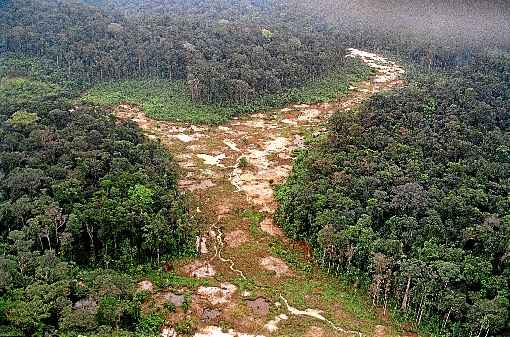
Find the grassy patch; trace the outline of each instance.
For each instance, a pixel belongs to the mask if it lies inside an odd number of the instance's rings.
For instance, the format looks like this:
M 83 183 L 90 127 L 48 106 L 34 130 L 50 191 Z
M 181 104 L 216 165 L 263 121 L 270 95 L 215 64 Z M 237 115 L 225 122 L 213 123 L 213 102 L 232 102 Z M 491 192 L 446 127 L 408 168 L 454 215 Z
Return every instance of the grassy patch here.
M 343 308 L 348 312 L 352 314 L 357 318 L 369 321 L 377 319 L 374 311 L 369 309 L 370 305 L 362 295 L 354 292 L 352 288 L 347 290 L 342 286 L 337 284 L 334 279 L 324 283 L 322 290 L 322 296 L 324 300 L 330 303 L 341 303 Z
M 300 271 L 308 274 L 312 272 L 312 265 L 307 261 L 303 258 L 302 254 L 292 250 L 289 250 L 283 245 L 281 241 L 274 239 L 269 244 L 272 255 L 276 256 L 282 259 L 294 268 Z
M 247 209 L 243 211 L 242 210 L 241 217 L 249 220 L 250 222 L 250 232 L 254 235 L 256 236 L 262 234 L 262 232 L 259 227 L 260 223 L 262 222 L 264 218 L 264 214 L 260 212 L 251 209 Z
M 153 282 L 153 284 L 160 288 L 174 287 L 175 288 L 195 288 L 199 286 L 208 286 L 209 282 L 206 280 L 193 278 L 160 271 L 151 271 L 145 276 Z
M 233 278 L 232 283 L 238 286 L 241 293 L 245 291 L 252 291 L 257 288 L 256 287 L 256 283 L 254 279 L 238 277 L 234 279 Z
M 180 334 L 182 335 L 189 336 L 193 334 L 197 329 L 198 323 L 196 320 L 190 318 L 186 318 L 185 320 L 178 322 L 175 326 L 175 331 Z
M 88 103 L 111 106 L 124 102 L 140 105 L 144 110 L 148 116 L 154 119 L 217 124 L 227 121 L 234 113 L 228 108 L 213 104 L 201 104 L 193 103 L 184 81 L 171 81 L 159 79 L 153 79 L 151 80 L 128 80 L 100 83 L 93 87 L 82 99 L 84 101 Z
M 293 88 L 280 93 L 256 98 L 247 104 L 201 104 L 193 102 L 185 81 L 171 81 L 159 79 L 143 80 L 130 80 L 107 82 L 100 83 L 91 88 L 86 95 L 82 97 L 83 102 L 111 106 L 124 102 L 140 105 L 149 117 L 156 119 L 200 123 L 220 124 L 226 122 L 233 116 L 260 111 L 266 111 L 276 107 L 284 106 L 290 103 L 310 103 L 330 101 L 347 92 L 350 83 L 366 78 L 371 74 L 371 69 L 357 62 L 353 62 L 315 82 L 297 88 Z
M 295 306 L 301 309 L 307 307 L 307 296 L 312 294 L 319 285 L 316 281 L 312 280 L 307 280 L 305 281 L 297 279 L 290 279 L 283 283 L 282 288 L 284 295 L 284 297 L 288 300 L 290 305 Z

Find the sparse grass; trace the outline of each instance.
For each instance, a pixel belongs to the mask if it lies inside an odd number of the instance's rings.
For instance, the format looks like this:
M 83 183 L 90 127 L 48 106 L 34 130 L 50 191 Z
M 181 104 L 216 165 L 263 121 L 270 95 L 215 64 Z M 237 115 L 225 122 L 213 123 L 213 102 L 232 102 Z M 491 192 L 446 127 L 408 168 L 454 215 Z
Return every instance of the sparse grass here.
M 306 261 L 303 256 L 299 253 L 295 251 L 287 249 L 282 243 L 282 242 L 277 239 L 273 239 L 270 243 L 269 246 L 272 254 L 284 260 L 295 269 L 296 269 L 307 274 L 311 273 L 313 268 L 310 262 Z
M 192 294 L 191 292 L 187 292 L 184 296 L 184 300 L 183 302 L 182 309 L 186 312 L 191 308 L 192 302 Z
M 192 319 L 188 318 L 179 322 L 175 325 L 175 331 L 180 334 L 182 335 L 189 336 L 193 334 L 196 330 L 198 325 L 198 322 Z
M 231 327 L 230 323 L 229 323 L 225 321 L 220 321 L 219 324 L 219 326 L 221 330 L 223 333 L 227 333 L 232 327 Z
M 234 279 L 233 278 L 232 283 L 238 286 L 241 293 L 245 291 L 253 291 L 256 287 L 256 283 L 253 279 L 249 278 L 246 278 L 238 277 Z
M 242 211 L 241 216 L 241 217 L 249 220 L 250 222 L 250 232 L 254 235 L 256 236 L 261 234 L 261 231 L 259 227 L 260 223 L 262 222 L 264 218 L 264 214 L 260 212 L 250 209 L 249 209 Z
M 301 309 L 306 307 L 306 297 L 312 294 L 319 285 L 315 280 L 309 280 L 295 279 L 293 278 L 288 280 L 282 284 L 282 288 L 285 297 L 291 305 L 296 306 Z
M 176 312 L 177 308 L 173 303 L 171 303 L 167 302 L 169 303 L 164 303 L 163 308 L 168 312 L 172 312 L 172 313 Z
M 367 321 L 371 321 L 376 319 L 375 311 L 368 309 L 370 304 L 366 302 L 366 298 L 351 289 L 345 289 L 343 285 L 339 285 L 334 278 L 324 283 L 322 289 L 322 296 L 324 300 L 330 303 L 341 303 L 344 310 L 352 314 L 358 319 L 362 319 Z
M 128 80 L 100 83 L 94 86 L 82 99 L 84 102 L 102 105 L 113 106 L 123 102 L 134 104 L 141 106 L 147 115 L 151 118 L 162 120 L 168 120 L 201 123 L 219 124 L 228 120 L 234 113 L 227 108 L 216 104 L 201 104 L 193 103 L 184 81 L 171 81 L 160 79 L 154 79 L 150 80 Z
M 100 83 L 91 88 L 86 95 L 82 97 L 82 101 L 95 104 L 112 106 L 125 102 L 141 106 L 148 116 L 155 119 L 198 123 L 219 124 L 224 123 L 234 116 L 253 112 L 266 111 L 292 103 L 311 103 L 331 101 L 348 91 L 349 84 L 367 78 L 371 73 L 371 68 L 356 61 L 351 62 L 334 72 L 317 81 L 298 88 L 292 88 L 280 93 L 259 97 L 246 104 L 202 104 L 193 102 L 187 89 L 185 81 L 170 81 L 161 79 L 141 80 L 129 80 L 106 82 Z

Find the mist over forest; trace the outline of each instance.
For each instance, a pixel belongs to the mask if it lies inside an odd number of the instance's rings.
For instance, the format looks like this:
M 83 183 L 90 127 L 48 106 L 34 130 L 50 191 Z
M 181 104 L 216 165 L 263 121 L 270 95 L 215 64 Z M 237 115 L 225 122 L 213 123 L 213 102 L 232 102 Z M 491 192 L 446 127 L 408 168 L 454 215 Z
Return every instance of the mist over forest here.
M 411 33 L 416 34 L 425 39 L 439 40 L 443 44 L 451 44 L 455 46 L 479 46 L 488 48 L 493 47 L 507 47 L 510 42 L 510 23 L 508 19 L 510 12 L 510 4 L 506 1 L 438 1 L 428 0 L 424 1 L 402 0 L 373 1 L 365 0 L 352 1 L 342 0 L 337 1 L 319 0 L 312 3 L 303 1 L 293 1 L 295 6 L 304 7 L 308 11 L 317 13 L 330 23 L 344 27 L 348 27 L 352 25 L 358 29 L 372 29 L 380 34 L 403 33 Z

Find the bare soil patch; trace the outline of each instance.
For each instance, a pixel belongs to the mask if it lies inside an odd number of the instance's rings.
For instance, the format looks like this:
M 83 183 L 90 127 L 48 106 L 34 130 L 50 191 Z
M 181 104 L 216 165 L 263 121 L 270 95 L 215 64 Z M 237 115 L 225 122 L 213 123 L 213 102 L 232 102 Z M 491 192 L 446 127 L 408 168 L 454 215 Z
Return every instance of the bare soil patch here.
M 249 238 L 249 233 L 243 230 L 234 230 L 236 231 L 229 232 L 225 237 L 224 241 L 228 248 L 235 248 L 239 247 L 245 243 L 249 241 L 250 237 Z
M 289 268 L 284 261 L 278 258 L 270 256 L 269 256 L 260 260 L 260 264 L 263 268 L 267 270 L 275 273 L 278 277 L 282 276 L 287 275 L 291 272 Z
M 274 300 L 275 292 L 281 294 L 283 290 L 282 280 L 296 280 L 305 290 L 308 281 L 316 276 L 292 269 L 281 259 L 271 256 L 270 241 L 280 239 L 287 249 L 292 250 L 293 246 L 271 219 L 277 207 L 273 191 L 274 185 L 284 181 L 291 171 L 295 150 L 304 147 L 304 136 L 310 134 L 318 136 L 326 132 L 324 124 L 336 109 L 351 110 L 377 92 L 390 89 L 401 84 L 402 68 L 378 55 L 352 49 L 349 55 L 359 58 L 377 71 L 376 75 L 351 87 L 348 95 L 330 103 L 310 104 L 298 104 L 280 109 L 271 114 L 258 113 L 235 118 L 225 126 L 202 126 L 151 120 L 138 107 L 125 104 L 117 106 L 114 111 L 120 119 L 130 119 L 137 123 L 151 139 L 159 139 L 175 156 L 182 171 L 180 187 L 196 195 L 198 205 L 193 215 L 209 228 L 197 242 L 197 250 L 201 253 L 200 260 L 194 261 L 179 269 L 184 275 L 210 280 L 213 286 L 193 288 L 191 313 L 196 320 L 202 322 L 195 337 L 256 337 L 262 331 L 274 336 L 278 331 L 285 333 L 295 317 L 306 317 L 306 323 L 299 322 L 299 335 L 320 337 L 356 335 L 356 331 L 341 328 L 345 323 L 334 314 L 342 303 L 333 304 L 316 295 L 310 302 L 308 293 L 304 297 L 306 302 L 317 308 L 303 308 L 285 300 L 269 322 L 264 317 L 273 306 L 263 299 Z M 247 232 L 248 221 L 240 216 L 247 209 L 261 217 L 260 231 L 251 227 Z M 377 320 L 376 336 L 396 335 L 392 328 Z M 180 303 L 180 295 L 163 290 L 156 295 L 170 302 Z M 356 319 L 356 324 L 368 335 L 374 333 L 374 322 L 365 325 Z M 250 302 L 237 295 L 238 291 L 245 294 L 255 294 L 262 297 Z M 170 326 L 161 332 L 163 336 L 174 337 L 175 331 Z M 228 322 L 232 329 L 223 330 L 217 326 L 220 320 Z M 137 288 L 154 292 L 153 285 L 140 283 Z M 176 314 L 170 321 L 183 318 Z M 329 317 L 336 317 L 337 321 L 328 321 Z

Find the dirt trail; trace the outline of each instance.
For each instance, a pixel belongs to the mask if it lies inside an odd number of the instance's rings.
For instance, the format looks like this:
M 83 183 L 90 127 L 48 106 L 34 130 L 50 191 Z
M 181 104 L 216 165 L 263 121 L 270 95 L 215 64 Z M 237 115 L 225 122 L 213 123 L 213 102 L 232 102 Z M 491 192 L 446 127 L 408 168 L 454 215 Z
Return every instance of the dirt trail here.
M 290 265 L 274 254 L 274 247 L 279 245 L 291 250 L 293 246 L 273 222 L 273 214 L 277 207 L 273 193 L 273 186 L 283 181 L 290 173 L 294 151 L 304 146 L 304 137 L 321 135 L 325 121 L 338 109 L 351 110 L 375 93 L 398 86 L 403 69 L 383 57 L 350 48 L 348 57 L 357 57 L 377 71 L 375 76 L 350 88 L 349 93 L 334 102 L 309 105 L 294 105 L 268 113 L 260 113 L 238 118 L 223 126 L 198 126 L 150 120 L 141 110 L 129 105 L 120 105 L 114 110 L 119 118 L 133 120 L 153 139 L 159 139 L 175 156 L 183 171 L 179 184 L 184 189 L 194 193 L 200 205 L 197 210 L 207 219 L 209 231 L 196 242 L 201 255 L 199 259 L 177 268 L 179 272 L 195 277 L 210 279 L 217 286 L 194 289 L 193 302 L 188 316 L 200 322 L 200 329 L 195 336 L 325 336 L 380 335 L 382 322 L 370 320 L 343 308 L 340 302 L 326 296 L 330 279 L 318 272 L 306 274 Z M 271 308 L 266 313 L 252 312 L 246 304 L 247 299 L 266 298 Z M 162 336 L 177 336 L 170 326 L 162 330 Z M 385 328 L 386 336 L 398 335 L 389 327 Z

